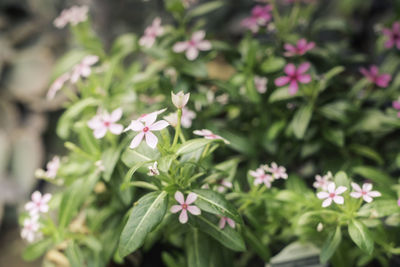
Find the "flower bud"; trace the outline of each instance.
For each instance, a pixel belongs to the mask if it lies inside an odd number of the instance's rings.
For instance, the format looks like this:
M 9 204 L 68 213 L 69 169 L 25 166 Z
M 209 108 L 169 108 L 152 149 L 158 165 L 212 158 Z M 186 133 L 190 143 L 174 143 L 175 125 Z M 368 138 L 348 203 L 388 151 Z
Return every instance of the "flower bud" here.
M 180 93 L 174 94 L 175 93 L 171 92 L 172 101 L 175 106 L 179 109 L 181 109 L 186 106 L 187 103 L 189 99 L 190 95 L 190 93 L 184 94 L 183 91 L 178 92 Z
M 322 222 L 318 223 L 317 227 L 317 231 L 320 232 L 324 229 L 322 228 L 324 228 L 322 223 L 320 223 Z

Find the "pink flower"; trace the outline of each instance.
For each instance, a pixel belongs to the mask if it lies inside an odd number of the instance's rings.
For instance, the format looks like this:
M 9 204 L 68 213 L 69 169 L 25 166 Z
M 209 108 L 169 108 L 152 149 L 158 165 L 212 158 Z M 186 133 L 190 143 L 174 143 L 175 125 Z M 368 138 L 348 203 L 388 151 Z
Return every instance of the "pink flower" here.
M 177 191 L 175 194 L 175 197 L 176 201 L 181 205 L 173 205 L 171 208 L 171 212 L 174 213 L 181 211 L 179 218 L 180 223 L 185 224 L 188 220 L 188 216 L 187 211 L 194 215 L 200 215 L 201 211 L 198 207 L 194 205 L 189 205 L 196 201 L 197 197 L 197 194 L 193 193 L 192 192 L 188 194 L 186 201 L 185 202 L 184 196 L 181 192 Z
M 258 76 L 255 76 L 254 78 L 254 82 L 257 92 L 262 94 L 266 92 L 267 90 L 267 78 Z
M 219 223 L 219 225 L 220 229 L 224 229 L 227 222 L 228 224 L 231 228 L 235 228 L 235 224 L 234 220 L 231 219 L 227 217 L 223 216 L 221 216 Z
M 152 25 L 148 26 L 145 30 L 144 35 L 140 38 L 139 43 L 142 46 L 146 46 L 144 47 L 150 48 L 154 45 L 156 38 L 156 37 L 161 36 L 164 32 L 164 30 L 162 26 L 161 25 L 161 19 L 158 17 L 153 20 Z
M 94 55 L 89 55 L 85 57 L 84 57 L 82 61 L 75 66 L 72 70 L 70 79 L 71 83 L 76 83 L 80 77 L 85 78 L 87 78 L 91 73 L 91 66 L 98 62 L 99 58 L 98 56 Z
M 70 78 L 70 74 L 69 73 L 65 73 L 59 77 L 54 81 L 50 87 L 48 92 L 46 96 L 47 100 L 53 100 L 56 94 L 64 85 L 69 79 Z
M 386 88 L 391 80 L 391 75 L 389 74 L 383 74 L 379 75 L 379 71 L 377 66 L 375 65 L 371 65 L 369 71 L 368 70 L 364 68 L 360 68 L 360 72 L 371 82 L 376 84 L 378 86 L 384 88 Z
M 396 45 L 397 49 L 400 49 L 400 22 L 396 22 L 392 24 L 392 29 L 388 29 L 388 28 L 383 29 L 383 33 L 388 39 L 385 43 L 385 47 L 387 48 L 391 48 Z
M 154 149 L 157 145 L 158 139 L 151 131 L 159 131 L 165 128 L 169 125 L 167 121 L 162 120 L 155 122 L 159 113 L 158 112 L 153 112 L 149 114 L 142 115 L 138 120 L 133 120 L 130 124 L 124 131 L 132 130 L 133 131 L 140 132 L 132 139 L 130 146 L 131 149 L 138 147 L 144 137 L 148 146 Z
M 381 196 L 381 193 L 377 191 L 371 191 L 372 189 L 372 184 L 370 183 L 364 183 L 362 187 L 362 188 L 357 184 L 352 182 L 351 185 L 354 191 L 349 195 L 354 198 L 358 198 L 363 197 L 364 201 L 368 202 L 368 203 L 372 202 L 373 198 L 373 197 L 377 197 Z
M 269 188 L 271 187 L 271 183 L 274 179 L 272 175 L 268 174 L 265 173 L 264 168 L 260 168 L 262 167 L 258 168 L 254 171 L 252 170 L 248 173 L 255 178 L 256 178 L 254 181 L 254 185 L 258 185 L 263 183 Z
M 199 49 L 201 51 L 206 51 L 211 49 L 211 44 L 208 40 L 204 40 L 205 35 L 205 31 L 201 30 L 193 33 L 190 40 L 182 42 L 177 42 L 173 47 L 173 51 L 177 53 L 180 53 L 186 51 L 186 56 L 188 60 L 193 60 L 197 58 L 199 53 Z
M 56 177 L 58 169 L 59 169 L 60 165 L 60 158 L 58 156 L 54 156 L 52 160 L 51 161 L 47 163 L 46 168 L 47 166 L 47 169 L 45 173 L 45 176 L 48 178 L 54 179 Z
M 228 141 L 224 138 L 211 132 L 212 131 L 205 129 L 201 129 L 203 130 L 195 130 L 193 133 L 196 135 L 202 136 L 206 139 L 218 139 L 222 140 L 227 144 L 229 144 L 229 141 Z
M 232 186 L 233 186 L 231 182 L 226 179 L 222 179 L 216 182 L 220 185 L 217 186 L 217 190 L 219 193 L 223 193 L 228 189 L 232 188 Z
M 336 190 L 336 186 L 334 182 L 330 182 L 327 188 L 327 193 L 326 191 L 322 191 L 316 194 L 319 199 L 325 199 L 322 204 L 322 207 L 326 207 L 331 205 L 332 201 L 332 199 L 335 203 L 339 204 L 343 204 L 344 202 L 344 198 L 341 196 L 339 195 L 341 194 L 347 190 L 347 188 L 343 186 L 339 186 Z
M 34 215 L 29 218 L 25 219 L 23 222 L 23 227 L 21 231 L 21 237 L 26 240 L 30 243 L 34 242 L 36 240 L 40 237 L 40 233 L 38 233 L 39 228 L 40 226 L 38 220 L 39 216 L 38 215 Z
M 272 176 L 276 179 L 282 178 L 283 179 L 287 179 L 288 177 L 287 173 L 286 172 L 286 168 L 282 166 L 278 166 L 275 162 L 272 162 L 270 167 L 267 166 L 265 167 L 267 171 L 271 172 Z
M 72 6 L 71 8 L 63 10 L 59 16 L 55 19 L 53 23 L 55 27 L 59 28 L 63 28 L 69 23 L 74 26 L 81 22 L 86 21 L 87 19 L 87 14 L 89 9 L 88 6 Z
M 120 124 L 115 123 L 119 121 L 122 116 L 123 110 L 120 108 L 114 110 L 111 114 L 105 111 L 100 113 L 101 114 L 95 115 L 89 122 L 88 120 L 88 125 L 93 131 L 95 138 L 100 139 L 104 137 L 106 135 L 107 131 L 109 131 L 114 134 L 117 135 L 121 134 L 123 130 L 123 126 Z
M 297 45 L 288 44 L 288 43 L 284 45 L 284 47 L 287 51 L 283 54 L 287 57 L 292 57 L 298 55 L 303 55 L 308 51 L 314 48 L 315 47 L 315 43 L 314 42 L 310 42 L 308 43 L 306 39 L 302 38 L 303 39 L 298 40 L 296 44 Z
M 32 201 L 26 203 L 25 208 L 31 215 L 34 215 L 40 213 L 47 213 L 49 209 L 48 203 L 52 197 L 51 194 L 46 194 L 42 196 L 42 195 L 39 191 L 35 191 L 32 195 L 31 197 Z
M 251 16 L 247 18 L 242 21 L 242 26 L 247 28 L 251 30 L 254 33 L 258 32 L 260 26 L 267 26 L 267 24 L 272 18 L 271 12 L 272 10 L 272 6 L 270 5 L 260 6 L 262 5 L 257 5 L 252 9 Z
M 289 83 L 289 92 L 292 96 L 293 95 L 298 91 L 298 82 L 301 83 L 306 84 L 310 82 L 311 82 L 311 76 L 308 74 L 304 74 L 310 67 L 310 63 L 306 62 L 299 65 L 299 66 L 296 70 L 296 68 L 294 64 L 290 63 L 285 66 L 284 71 L 287 75 L 288 76 L 283 76 L 276 79 L 275 81 L 275 85 L 280 87 L 285 85 Z
M 398 117 L 400 118 L 400 99 L 392 102 L 392 107 L 397 110 L 399 111 L 397 114 Z
M 400 197 L 397 202 L 397 204 L 400 208 Z
M 181 123 L 182 127 L 186 128 L 190 128 L 192 124 L 192 121 L 195 117 L 196 119 L 196 114 L 194 111 L 187 109 L 189 108 L 183 107 L 182 110 Z M 175 113 L 171 113 L 167 116 L 164 117 L 164 118 L 168 123 L 174 127 L 176 127 L 178 119 L 178 115 L 175 111 Z
M 317 189 L 319 188 L 326 191 L 331 178 L 332 178 L 332 175 L 329 171 L 327 174 L 323 176 L 319 175 L 316 175 L 315 178 L 316 181 L 313 184 L 313 186 Z

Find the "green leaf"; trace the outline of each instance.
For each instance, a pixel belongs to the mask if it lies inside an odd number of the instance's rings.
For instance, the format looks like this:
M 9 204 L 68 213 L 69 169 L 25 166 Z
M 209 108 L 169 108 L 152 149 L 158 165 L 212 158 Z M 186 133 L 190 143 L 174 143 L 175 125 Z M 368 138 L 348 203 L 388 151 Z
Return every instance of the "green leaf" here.
M 84 263 L 84 259 L 80 249 L 74 242 L 70 242 L 66 250 L 66 255 L 68 258 L 71 267 L 80 267 L 85 265 Z
M 372 254 L 374 247 L 374 243 L 369 231 L 366 226 L 362 223 L 358 221 L 353 219 L 350 223 L 348 227 L 349 234 L 351 238 L 357 246 L 361 249 L 365 251 L 370 255 Z
M 189 19 L 207 14 L 208 13 L 220 8 L 224 5 L 224 2 L 222 1 L 212 1 L 200 5 L 190 10 L 187 14 L 187 18 Z
M 208 73 L 206 64 L 202 61 L 198 61 L 188 62 L 184 61 L 186 62 L 181 62 L 180 67 L 180 71 L 186 74 L 194 77 L 203 78 L 207 77 Z
M 111 147 L 107 149 L 106 149 L 102 155 L 102 164 L 104 165 L 105 169 L 103 173 L 104 180 L 108 182 L 111 178 L 111 176 L 118 161 L 121 153 L 122 147 Z
M 196 205 L 201 209 L 208 212 L 219 215 L 228 217 L 232 219 L 237 223 L 242 224 L 242 219 L 237 211 L 224 197 L 224 196 L 214 191 L 206 189 L 196 189 L 192 191 L 197 194 Z
M 139 162 L 137 163 L 131 168 L 129 170 L 126 174 L 124 178 L 123 182 L 121 186 L 121 190 L 125 190 L 129 184 L 131 179 L 133 175 L 138 169 L 147 164 L 153 161 L 146 161 L 144 162 Z
M 131 33 L 127 33 L 120 36 L 115 40 L 113 44 L 111 49 L 111 53 L 112 57 L 122 58 L 133 52 L 133 51 L 137 49 L 137 37 L 136 35 Z
M 186 250 L 188 263 L 188 267 L 208 267 L 208 261 L 210 252 L 209 241 L 206 236 L 203 235 L 199 230 L 194 228 L 193 230 L 186 235 Z
M 325 139 L 333 144 L 339 146 L 337 147 L 342 147 L 344 146 L 345 138 L 344 131 L 341 129 L 330 128 L 326 128 L 324 129 L 323 129 L 322 133 Z
M 340 226 L 337 226 L 336 230 L 335 232 L 331 232 L 321 249 L 320 260 L 322 263 L 326 263 L 333 255 L 338 247 L 341 241 L 342 236 Z
M 286 63 L 285 59 L 284 58 L 276 57 L 271 57 L 262 62 L 260 67 L 263 72 L 266 73 L 271 73 L 276 72 L 282 69 Z
M 196 227 L 201 231 L 209 235 L 218 241 L 226 247 L 235 251 L 245 251 L 245 244 L 242 237 L 238 231 L 233 229 L 227 224 L 224 229 L 219 228 L 217 217 L 203 212 L 200 216 L 192 216 L 189 221 L 190 224 Z M 196 200 L 196 205 L 198 205 L 197 202 Z
M 349 103 L 344 101 L 335 101 L 337 102 L 330 103 L 323 106 L 318 109 L 318 111 L 323 114 L 322 115 L 331 120 L 345 123 L 349 120 L 349 116 L 347 114 L 349 109 L 351 108 Z
M 119 246 L 118 250 L 121 257 L 124 257 L 136 250 L 142 245 L 148 233 L 152 231 L 162 220 L 166 212 L 168 204 L 168 194 L 163 190 L 162 192 L 155 192 L 149 193 L 139 199 L 137 203 L 134 207 L 128 220 L 121 234 Z
M 144 142 L 142 142 L 137 148 L 133 149 L 127 148 L 123 154 L 122 153 L 121 159 L 124 163 L 126 166 L 131 167 L 135 165 L 136 163 L 140 162 L 144 162 L 153 161 L 159 158 L 160 154 L 158 150 L 156 149 L 152 149 Z
M 346 69 L 342 66 L 337 66 L 331 69 L 323 75 L 326 80 L 330 80 L 331 79 L 335 76 L 343 72 Z
M 297 139 L 303 139 L 304 136 L 311 119 L 313 110 L 313 106 L 310 104 L 303 106 L 297 111 L 292 120 L 291 125 L 295 135 Z
M 339 171 L 339 172 L 335 174 L 334 179 L 336 185 L 338 186 L 342 186 L 349 187 L 350 182 L 346 173 L 342 171 Z
M 269 262 L 270 258 L 270 252 L 267 246 L 260 241 L 259 237 L 252 233 L 250 229 L 245 228 L 244 231 L 244 235 L 247 243 L 263 261 L 268 262 Z
M 27 261 L 32 261 L 37 259 L 43 255 L 50 247 L 52 244 L 52 240 L 50 239 L 44 239 L 30 245 L 25 249 L 22 255 L 22 258 Z
M 389 188 L 392 184 L 393 183 L 391 177 L 387 175 L 387 174 L 380 170 L 372 167 L 366 166 L 357 166 L 352 168 L 353 173 L 359 174 L 360 175 L 367 179 L 369 179 L 377 183 L 378 184 L 386 187 Z
M 379 155 L 380 154 L 370 147 L 359 144 L 351 144 L 348 148 L 359 155 L 363 156 L 372 160 L 373 160 L 380 165 L 384 164 L 384 162 L 383 158 Z
M 196 138 L 198 139 L 193 139 L 186 142 L 179 147 L 176 153 L 176 154 L 180 155 L 190 153 L 199 149 L 213 142 L 219 141 L 218 139 L 214 139 Z

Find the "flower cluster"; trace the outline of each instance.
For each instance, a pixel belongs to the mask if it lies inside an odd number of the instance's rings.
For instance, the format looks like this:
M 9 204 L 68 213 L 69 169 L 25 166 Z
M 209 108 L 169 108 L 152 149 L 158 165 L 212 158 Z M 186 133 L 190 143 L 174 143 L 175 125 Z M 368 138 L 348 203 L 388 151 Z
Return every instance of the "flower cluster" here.
M 270 5 L 260 6 L 262 5 L 258 5 L 253 8 L 251 12 L 251 16 L 247 18 L 242 21 L 242 26 L 249 29 L 250 30 L 254 33 L 256 33 L 259 31 L 260 27 L 266 27 L 269 21 L 270 22 L 272 18 L 271 10 L 272 12 L 272 6 Z
M 270 166 L 266 165 L 261 165 L 260 167 L 255 170 L 250 170 L 249 175 L 255 178 L 254 183 L 254 185 L 258 185 L 263 183 L 266 187 L 270 188 L 273 181 L 277 179 L 285 179 L 289 178 L 286 172 L 286 168 L 282 166 L 278 166 L 275 162 L 272 162 Z
M 382 88 L 384 88 L 388 87 L 389 83 L 390 82 L 392 78 L 390 74 L 379 74 L 379 71 L 377 66 L 375 65 L 371 65 L 369 69 L 369 70 L 365 68 L 360 68 L 360 72 L 372 83 L 373 83 Z
M 87 20 L 88 14 L 89 9 L 88 6 L 72 6 L 71 8 L 63 10 L 59 16 L 54 21 L 54 26 L 58 28 L 63 28 L 69 23 L 74 26 L 82 22 Z
M 387 39 L 385 43 L 385 47 L 388 48 L 392 48 L 393 46 L 397 46 L 395 47 L 400 50 L 400 22 L 394 22 L 391 29 L 387 28 L 383 29 L 383 33 L 386 37 Z
M 140 38 L 139 43 L 142 46 L 149 48 L 151 48 L 154 44 L 157 37 L 162 35 L 164 32 L 164 30 L 162 26 L 161 25 L 161 19 L 158 17 L 153 20 L 152 24 L 145 29 L 144 35 Z

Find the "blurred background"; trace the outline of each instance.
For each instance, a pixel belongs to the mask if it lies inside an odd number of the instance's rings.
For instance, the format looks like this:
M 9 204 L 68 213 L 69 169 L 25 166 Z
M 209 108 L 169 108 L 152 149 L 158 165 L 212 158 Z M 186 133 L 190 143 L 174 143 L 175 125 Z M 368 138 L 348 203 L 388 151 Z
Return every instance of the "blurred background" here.
M 172 22 L 172 18 L 165 13 L 162 0 L 98 0 L 76 1 L 54 0 L 0 0 L 0 266 L 16 267 L 33 266 L 41 266 L 40 262 L 26 263 L 19 257 L 25 245 L 19 236 L 18 214 L 33 191 L 39 189 L 49 191 L 45 184 L 34 177 L 35 170 L 42 168 L 56 154 L 63 154 L 63 144 L 57 137 L 54 130 L 58 118 L 62 112 L 64 98 L 60 95 L 50 102 L 45 97 L 52 78 L 52 69 L 57 59 L 74 45 L 69 38 L 67 29 L 59 30 L 54 27 L 52 22 L 64 8 L 74 5 L 88 5 L 95 29 L 107 48 L 116 36 L 128 32 L 142 33 L 145 26 L 149 24 L 155 16 L 161 16 L 166 23 Z M 324 14 L 324 10 L 335 8 L 339 19 L 335 23 L 327 26 L 347 28 L 348 35 L 339 37 L 346 38 L 351 45 L 348 49 L 368 54 L 374 43 L 374 25 L 392 13 L 391 7 L 396 0 L 318 0 L 324 4 L 319 5 L 318 14 Z M 244 32 L 239 26 L 241 20 L 249 13 L 255 1 L 249 0 L 226 0 L 226 7 L 214 13 L 212 17 L 207 19 L 207 26 L 216 39 L 235 40 Z M 208 1 L 183 0 L 194 4 Z M 336 35 L 328 35 L 320 38 L 339 38 Z

